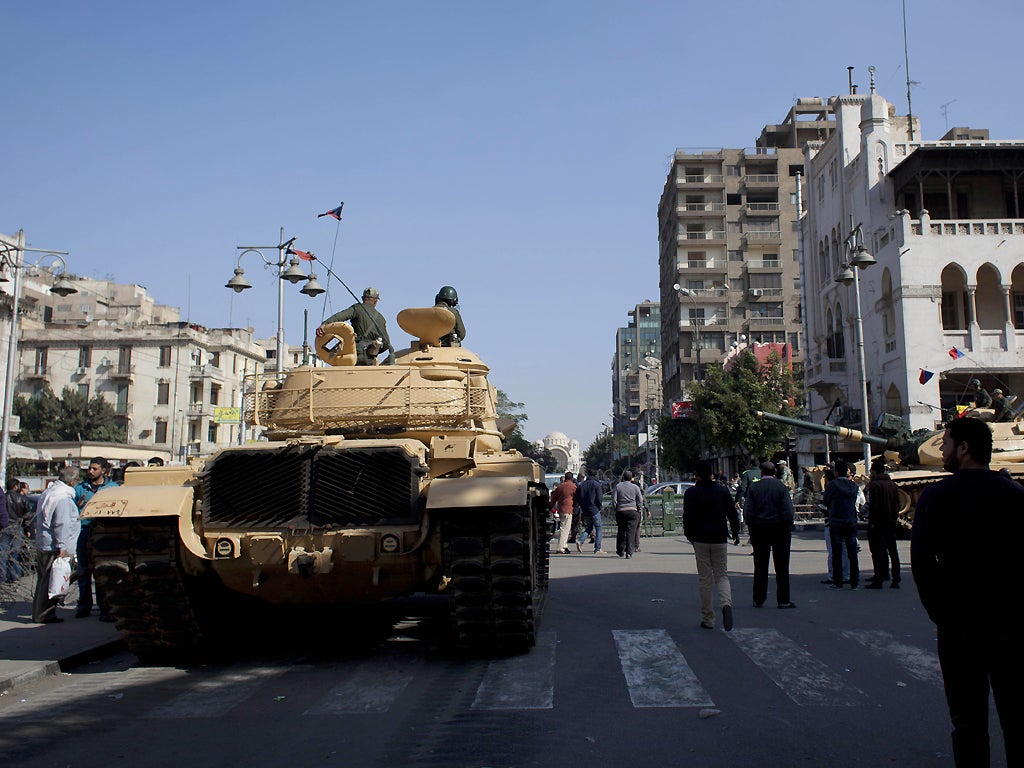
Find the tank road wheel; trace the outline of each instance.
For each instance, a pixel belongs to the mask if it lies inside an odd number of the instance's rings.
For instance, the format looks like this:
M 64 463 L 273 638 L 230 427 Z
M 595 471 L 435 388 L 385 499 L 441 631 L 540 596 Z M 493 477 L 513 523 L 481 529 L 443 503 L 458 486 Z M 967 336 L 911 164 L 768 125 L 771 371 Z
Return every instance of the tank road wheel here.
M 178 547 L 177 518 L 143 518 L 132 520 L 94 519 L 91 538 L 92 560 L 98 593 L 102 595 L 128 648 L 144 662 L 166 662 L 193 654 L 199 647 L 200 631 L 189 601 L 177 556 Z
M 442 530 L 446 569 L 451 580 L 448 585 L 450 613 L 458 647 L 467 651 L 503 655 L 522 653 L 534 645 L 543 589 L 538 586 L 538 553 L 536 523 L 530 506 L 518 508 L 480 508 L 469 510 L 451 510 L 445 516 Z

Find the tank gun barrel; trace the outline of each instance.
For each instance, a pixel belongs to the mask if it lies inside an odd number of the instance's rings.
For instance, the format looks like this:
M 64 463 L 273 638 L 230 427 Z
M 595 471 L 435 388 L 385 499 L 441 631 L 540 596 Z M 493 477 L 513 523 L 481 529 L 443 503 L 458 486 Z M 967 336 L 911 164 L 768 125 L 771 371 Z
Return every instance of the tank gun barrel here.
M 776 414 L 761 411 L 757 411 L 756 415 L 765 419 L 809 430 L 832 435 L 858 442 L 885 447 L 892 447 L 888 438 L 867 434 L 859 430 L 843 427 L 816 423 Z

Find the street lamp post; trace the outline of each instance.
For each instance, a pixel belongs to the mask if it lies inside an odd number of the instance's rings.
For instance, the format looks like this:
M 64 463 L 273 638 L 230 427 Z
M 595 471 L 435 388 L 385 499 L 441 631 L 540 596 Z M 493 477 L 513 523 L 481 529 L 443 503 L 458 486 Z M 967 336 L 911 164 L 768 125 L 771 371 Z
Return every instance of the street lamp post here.
M 870 433 L 870 424 L 868 406 L 864 337 L 859 280 L 859 272 L 877 263 L 873 256 L 868 252 L 863 242 L 862 224 L 853 225 L 853 220 L 851 215 L 851 230 L 844 242 L 847 255 L 847 262 L 835 281 L 848 286 L 852 281 L 855 293 L 855 322 L 862 408 L 862 430 L 865 435 Z M 870 445 L 864 441 L 863 448 L 866 475 L 870 471 L 871 457 Z
M 241 266 L 241 260 L 247 253 L 256 252 L 267 266 L 278 267 L 278 307 L 276 349 L 276 368 L 278 373 L 283 371 L 285 347 L 284 334 L 284 281 L 294 284 L 303 281 L 308 282 L 301 292 L 312 297 L 324 292 L 313 273 L 306 275 L 300 267 L 299 258 L 290 249 L 296 238 L 284 241 L 284 228 L 280 229 L 279 244 L 268 246 L 239 246 L 235 249 L 240 251 L 233 276 L 225 286 L 239 293 L 253 286 L 244 276 L 244 270 Z M 277 262 L 267 258 L 263 251 L 276 249 L 278 253 Z
M 6 486 L 6 469 L 9 451 L 14 386 L 15 382 L 15 367 L 18 362 L 18 313 L 21 284 L 21 272 L 27 266 L 38 266 L 42 261 L 51 256 L 61 263 L 61 271 L 55 274 L 51 292 L 63 297 L 77 292 L 77 288 L 66 278 L 66 263 L 63 258 L 68 252 L 25 247 L 24 231 L 19 231 L 16 243 L 0 242 L 0 282 L 12 281 L 12 304 L 3 405 L 2 428 L 0 435 L 0 487 Z M 28 252 L 42 254 L 36 262 L 30 265 L 24 264 L 24 254 Z M 6 275 L 9 268 L 11 275 L 11 279 Z
M 679 297 L 685 296 L 693 303 L 694 313 L 693 321 L 694 335 L 694 345 L 696 352 L 694 378 L 700 384 L 702 380 L 701 363 L 701 343 L 700 318 L 697 317 L 697 303 L 694 293 L 689 289 L 683 287 L 678 283 L 673 286 Z

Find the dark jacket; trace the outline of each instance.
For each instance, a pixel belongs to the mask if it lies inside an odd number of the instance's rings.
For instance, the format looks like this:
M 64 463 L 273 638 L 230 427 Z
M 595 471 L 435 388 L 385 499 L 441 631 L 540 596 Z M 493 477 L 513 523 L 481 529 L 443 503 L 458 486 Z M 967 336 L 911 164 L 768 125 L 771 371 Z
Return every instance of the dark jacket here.
M 738 538 L 739 520 L 735 505 L 727 488 L 713 481 L 701 481 L 686 490 L 684 495 L 683 528 L 685 537 L 691 542 L 706 543 L 725 543 L 731 530 L 732 539 Z
M 840 524 L 857 525 L 857 507 L 858 485 L 848 478 L 838 477 L 827 484 L 822 497 L 822 501 L 828 509 L 828 524 Z
M 744 521 L 749 525 L 754 525 L 768 523 L 781 523 L 792 524 L 795 518 L 795 511 L 790 493 L 778 479 L 769 475 L 750 485 L 747 491 L 743 507 L 743 513 Z
M 760 481 L 761 477 L 761 470 L 757 467 L 753 467 L 743 472 L 737 487 L 735 498 L 736 504 L 744 504 L 747 492 L 752 485 Z
M 593 516 L 600 513 L 602 502 L 602 491 L 600 482 L 593 477 L 588 475 L 577 487 L 576 500 L 585 516 Z
M 1008 632 L 1010 624 L 1002 618 L 1018 598 L 1020 541 L 1024 538 L 1024 489 L 1021 485 L 990 470 L 966 469 L 926 487 L 916 504 L 911 537 L 911 565 L 921 603 L 934 623 L 942 630 L 965 630 L 975 633 Z
M 867 487 L 867 496 L 869 515 L 869 528 L 882 532 L 891 532 L 895 530 L 900 507 L 899 492 L 897 487 L 888 474 L 883 474 L 882 476 L 872 478 Z

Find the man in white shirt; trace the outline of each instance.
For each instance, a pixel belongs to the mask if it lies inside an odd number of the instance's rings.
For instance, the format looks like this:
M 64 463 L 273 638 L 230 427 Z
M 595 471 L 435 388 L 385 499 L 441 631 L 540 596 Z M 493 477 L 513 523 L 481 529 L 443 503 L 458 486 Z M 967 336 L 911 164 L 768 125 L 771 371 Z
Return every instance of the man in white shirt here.
M 78 480 L 80 473 L 78 467 L 66 466 L 59 471 L 59 479 L 51 484 L 40 497 L 37 507 L 35 521 L 37 557 L 37 580 L 33 604 L 33 621 L 37 623 L 57 623 L 64 620 L 56 616 L 56 607 L 60 599 L 48 597 L 48 587 L 52 565 L 58 557 L 65 557 L 75 552 L 80 528 L 78 509 L 74 501 L 74 485 Z

